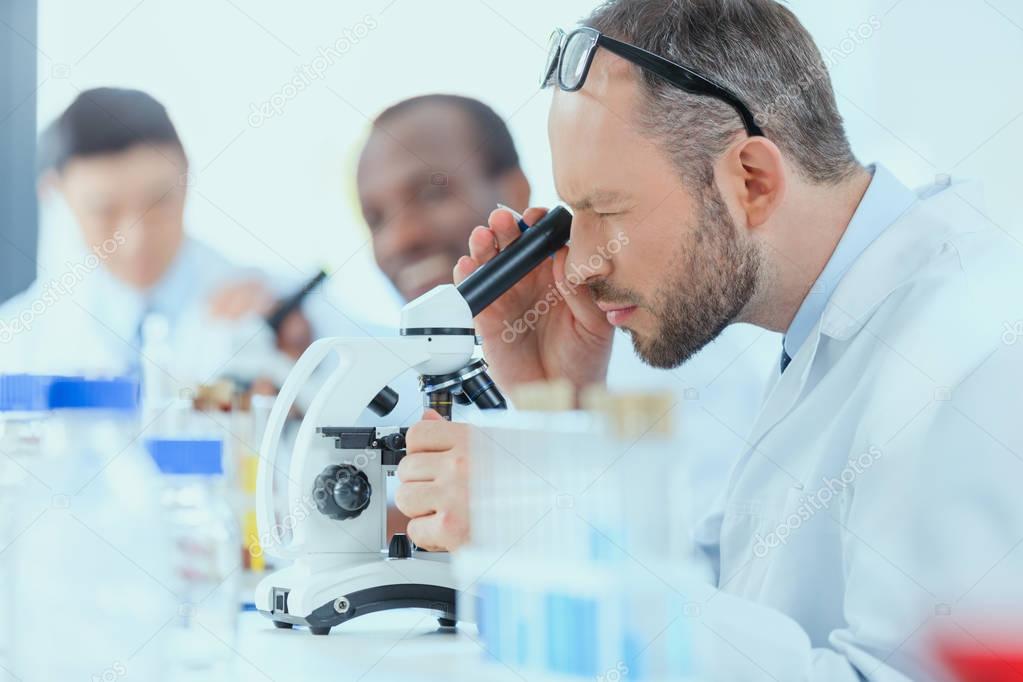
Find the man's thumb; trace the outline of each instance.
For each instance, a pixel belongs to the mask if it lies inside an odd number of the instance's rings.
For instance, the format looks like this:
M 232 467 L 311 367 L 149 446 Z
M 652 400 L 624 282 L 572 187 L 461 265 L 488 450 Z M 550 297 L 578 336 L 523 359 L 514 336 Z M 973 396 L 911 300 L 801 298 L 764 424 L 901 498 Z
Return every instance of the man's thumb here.
M 431 408 L 425 408 L 422 415 L 422 420 L 425 421 L 429 420 L 432 421 L 444 421 L 444 417 L 443 417 L 435 410 Z

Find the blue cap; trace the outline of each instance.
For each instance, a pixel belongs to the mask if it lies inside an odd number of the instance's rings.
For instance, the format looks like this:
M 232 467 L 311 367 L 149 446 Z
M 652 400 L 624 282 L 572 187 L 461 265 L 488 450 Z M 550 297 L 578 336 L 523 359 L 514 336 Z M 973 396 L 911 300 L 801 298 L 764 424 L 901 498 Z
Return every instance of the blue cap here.
M 54 377 L 50 386 L 49 399 L 51 409 L 93 409 L 136 410 L 139 404 L 139 383 L 137 379 L 124 377 L 103 379 L 76 377 Z
M 26 411 L 31 412 L 46 411 L 50 408 L 49 393 L 50 387 L 54 379 L 52 375 L 12 374 L 10 375 L 0 375 L 0 412 Z
M 167 474 L 183 474 L 218 475 L 223 473 L 222 454 L 223 440 L 211 438 L 201 439 L 150 438 L 145 441 L 146 448 L 162 473 Z

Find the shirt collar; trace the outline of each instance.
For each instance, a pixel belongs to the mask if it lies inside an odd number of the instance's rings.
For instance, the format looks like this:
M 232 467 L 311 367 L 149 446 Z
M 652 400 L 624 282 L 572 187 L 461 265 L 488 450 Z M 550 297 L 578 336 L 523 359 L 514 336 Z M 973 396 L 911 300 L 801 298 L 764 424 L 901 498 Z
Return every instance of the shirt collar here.
M 784 336 L 783 345 L 786 354 L 793 358 L 812 333 L 838 284 L 847 271 L 874 240 L 915 202 L 916 194 L 902 183 L 881 163 L 868 168 L 873 177 L 855 213 L 826 265 L 802 303 Z
M 200 274 L 196 265 L 197 256 L 195 243 L 185 236 L 178 251 L 164 275 L 147 291 L 143 294 L 145 309 L 149 312 L 156 312 L 174 319 L 185 302 L 191 301 L 191 293 Z
M 104 268 L 99 268 L 85 306 L 94 319 L 125 340 L 130 341 L 137 336 L 137 329 L 143 317 L 149 313 L 161 313 L 173 321 L 181 311 L 184 302 L 188 301 L 197 275 L 195 266 L 196 250 L 194 243 L 186 236 L 167 270 L 159 280 L 147 290 L 141 291 L 125 284 Z

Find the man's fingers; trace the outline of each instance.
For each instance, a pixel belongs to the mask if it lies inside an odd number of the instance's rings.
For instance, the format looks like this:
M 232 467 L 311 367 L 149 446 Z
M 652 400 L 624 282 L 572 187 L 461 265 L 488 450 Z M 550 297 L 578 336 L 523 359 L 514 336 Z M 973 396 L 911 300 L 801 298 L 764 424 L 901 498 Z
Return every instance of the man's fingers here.
M 471 233 L 469 239 L 469 257 L 460 259 L 454 268 L 454 277 L 457 284 L 481 265 L 487 262 L 521 235 L 521 230 L 515 217 L 507 209 L 496 209 L 490 215 L 488 220 L 489 226 L 478 226 Z M 531 226 L 548 212 L 546 208 L 529 208 L 524 215 L 524 221 Z
M 480 264 L 484 263 L 497 254 L 496 238 L 493 232 L 490 228 L 482 226 L 478 226 L 470 233 L 469 242 L 469 256 L 476 262 Z
M 411 519 L 407 527 L 407 533 L 410 539 L 418 546 L 433 551 L 442 550 L 453 551 L 468 542 L 470 534 L 469 524 L 465 516 L 445 511 L 439 511 L 435 513 Z
M 541 207 L 533 207 L 527 209 L 523 215 L 523 218 L 527 225 L 535 225 L 548 211 L 548 209 Z
M 431 551 L 442 551 L 446 549 L 440 527 L 438 514 L 433 514 L 410 519 L 406 531 L 409 539 L 419 547 Z
M 395 494 L 395 505 L 407 517 L 414 518 L 435 513 L 438 496 L 435 483 L 414 481 L 412 482 L 404 482 L 398 488 Z
M 406 454 L 399 463 L 396 474 L 402 483 L 431 481 L 436 478 L 436 464 L 437 460 L 436 453 L 425 452 Z
M 208 303 L 210 313 L 215 317 L 223 319 L 234 320 L 248 314 L 265 314 L 274 306 L 274 299 L 272 294 L 262 282 L 257 280 L 246 280 L 228 285 L 211 296 Z
M 296 310 L 286 316 L 278 330 L 276 347 L 294 360 L 297 360 L 312 342 L 313 331 L 308 320 L 300 310 Z
M 589 290 L 584 282 L 576 276 L 569 276 L 566 270 L 568 251 L 568 247 L 563 247 L 555 254 L 553 273 L 556 285 L 575 318 L 581 322 L 586 329 L 606 335 L 613 333 L 613 328 L 607 321 L 605 313 L 598 308 Z
M 462 282 L 467 277 L 479 267 L 478 263 L 468 256 L 463 256 L 457 261 L 453 271 L 453 281 L 456 286 Z
M 208 305 L 210 313 L 214 316 L 219 317 L 226 317 L 232 313 L 233 309 L 236 305 L 237 292 L 233 289 L 226 289 L 214 294 L 210 299 Z
M 497 209 L 491 212 L 488 222 L 491 229 L 498 243 L 500 249 L 506 248 L 509 244 L 520 236 L 521 232 L 516 219 L 509 210 L 501 209 Z
M 507 209 L 497 209 L 490 214 L 489 224 L 499 246 L 502 250 L 521 236 L 522 232 L 517 220 Z M 532 226 L 547 213 L 547 209 L 536 207 L 528 209 L 523 216 L 523 220 L 527 225 Z
M 406 451 L 411 454 L 417 452 L 439 452 L 446 451 L 463 444 L 467 441 L 467 425 L 451 423 L 445 420 L 436 421 L 432 420 L 418 422 L 410 427 L 406 435 Z

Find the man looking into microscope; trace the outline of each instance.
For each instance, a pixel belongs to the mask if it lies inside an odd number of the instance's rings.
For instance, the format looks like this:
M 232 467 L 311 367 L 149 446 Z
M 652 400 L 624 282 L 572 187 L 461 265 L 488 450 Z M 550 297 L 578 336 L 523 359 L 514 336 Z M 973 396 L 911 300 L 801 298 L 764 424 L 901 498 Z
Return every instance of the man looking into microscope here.
M 1023 473 L 1023 437 L 1014 400 L 1023 379 L 1023 350 L 1001 343 L 1004 320 L 1021 319 L 1019 253 L 959 200 L 954 188 L 913 193 L 881 165 L 862 166 L 851 150 L 820 53 L 792 11 L 774 0 L 610 0 L 594 11 L 579 30 L 555 34 L 541 78 L 554 89 L 548 128 L 558 193 L 575 212 L 570 243 L 475 319 L 493 377 L 501 385 L 564 377 L 578 387 L 605 382 L 614 329 L 627 330 L 640 357 L 655 367 L 678 367 L 736 321 L 784 333 L 773 385 L 728 484 L 723 506 L 697 529 L 697 562 L 706 569 L 708 584 L 688 584 L 686 597 L 701 605 L 698 633 L 718 633 L 693 645 L 695 656 L 727 666 L 714 678 L 838 681 L 928 679 L 936 676 L 916 635 L 942 604 L 956 603 L 955 612 L 999 600 L 999 586 L 1023 571 L 1023 510 L 1016 485 Z M 409 431 L 397 499 L 414 542 L 430 548 L 457 548 L 470 538 L 466 500 L 469 427 L 428 418 Z M 501 330 L 619 231 L 631 242 L 596 269 L 581 288 L 514 343 L 503 343 Z M 519 235 L 513 218 L 500 210 L 470 235 L 469 254 L 457 263 L 454 280 L 461 281 Z M 837 480 L 836 500 L 803 514 L 808 498 Z M 524 217 L 532 225 L 544 212 L 533 208 Z
M 531 190 L 508 126 L 495 111 L 480 101 L 456 95 L 434 94 L 406 99 L 387 108 L 375 119 L 372 131 L 360 155 L 357 174 L 359 201 L 371 235 L 376 262 L 406 303 L 438 285 L 451 282 L 452 269 L 463 254 L 473 228 L 483 222 L 498 203 L 521 209 L 529 205 Z M 707 347 L 678 374 L 649 368 L 640 363 L 623 333 L 619 333 L 608 371 L 611 386 L 655 385 L 675 392 L 681 407 L 688 468 L 697 485 L 691 505 L 695 516 L 705 514 L 724 484 L 729 468 L 744 447 L 740 437 L 731 430 L 748 430 L 760 402 L 772 360 L 763 353 L 769 347 L 757 342 L 764 332 L 748 326 L 731 328 L 720 341 Z M 716 391 L 702 391 L 699 402 L 692 400 L 693 386 L 702 387 L 714 379 Z

